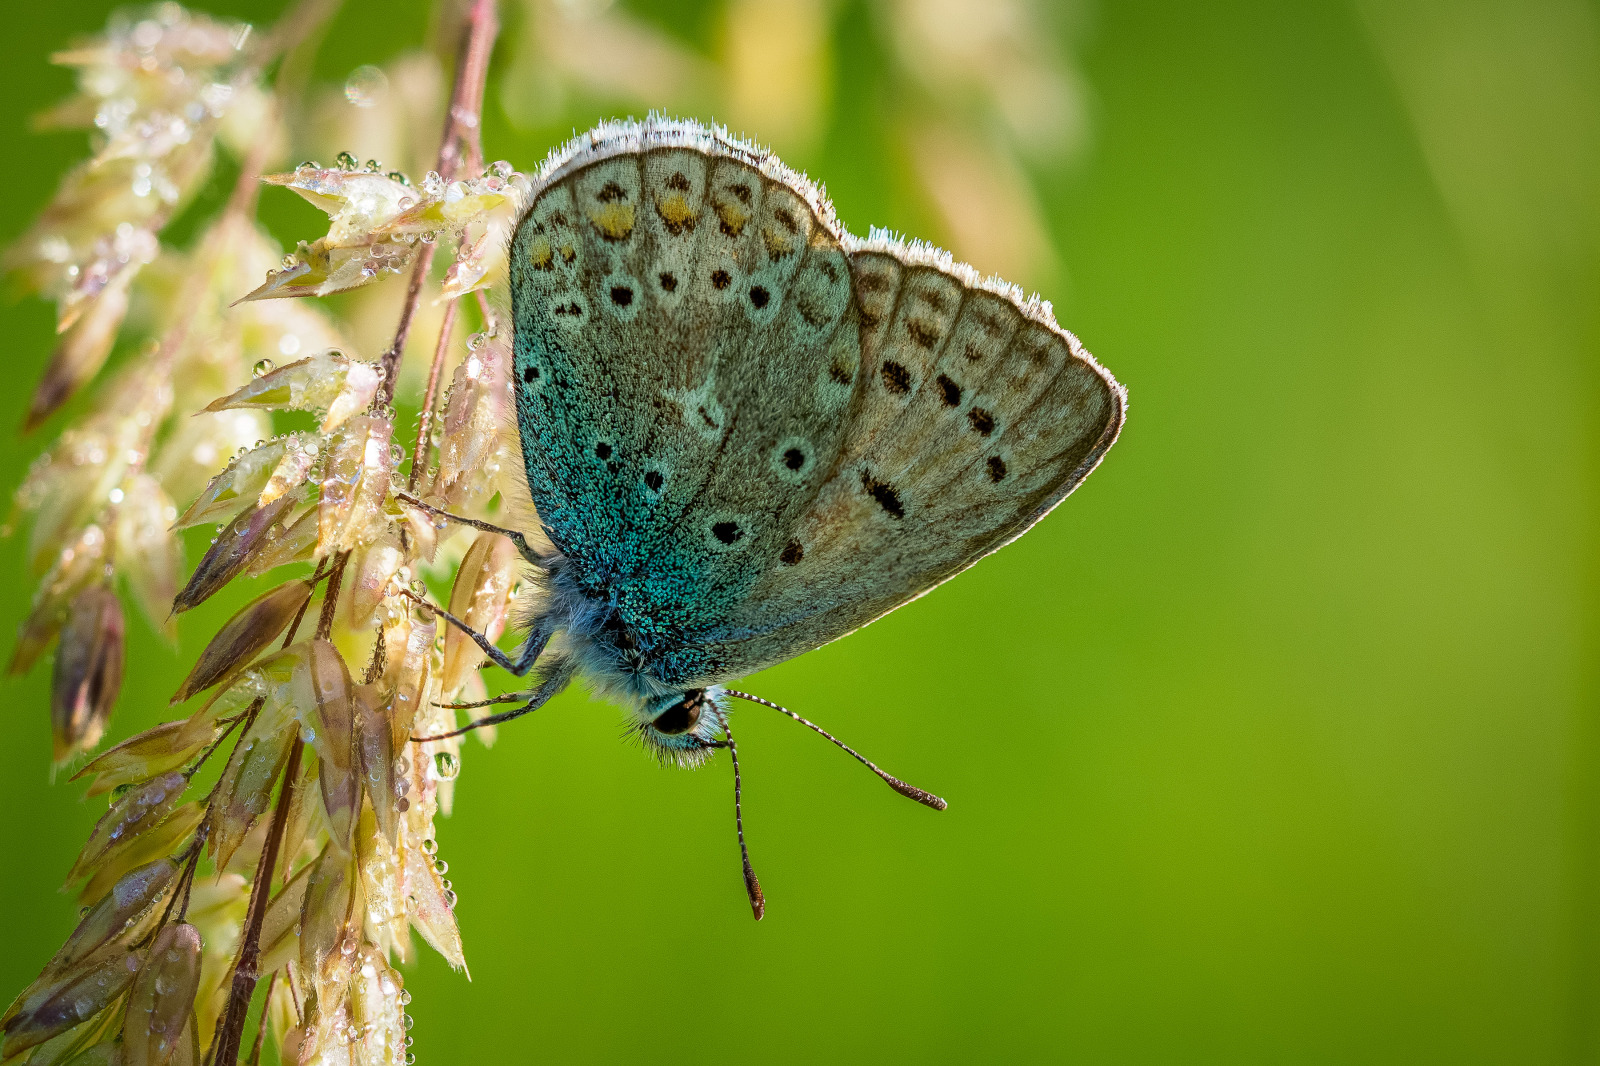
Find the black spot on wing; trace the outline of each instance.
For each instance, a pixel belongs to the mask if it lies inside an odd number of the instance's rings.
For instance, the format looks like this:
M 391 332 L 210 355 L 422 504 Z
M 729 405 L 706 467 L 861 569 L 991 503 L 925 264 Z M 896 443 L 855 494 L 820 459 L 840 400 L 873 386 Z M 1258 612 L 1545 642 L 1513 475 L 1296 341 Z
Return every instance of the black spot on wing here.
M 898 494 L 892 486 L 874 477 L 867 471 L 862 471 L 861 478 L 863 490 L 887 513 L 896 520 L 904 517 L 904 507 Z
M 885 389 L 896 395 L 904 395 L 909 391 L 911 382 L 909 371 L 900 363 L 892 361 L 885 361 L 882 365 L 880 372 Z
M 946 375 L 940 374 L 936 380 L 940 393 L 941 400 L 946 406 L 954 407 L 959 405 L 963 391 L 960 386 Z
M 968 420 L 973 430 L 985 437 L 991 435 L 995 427 L 995 421 L 992 413 L 983 408 L 975 407 L 968 411 Z

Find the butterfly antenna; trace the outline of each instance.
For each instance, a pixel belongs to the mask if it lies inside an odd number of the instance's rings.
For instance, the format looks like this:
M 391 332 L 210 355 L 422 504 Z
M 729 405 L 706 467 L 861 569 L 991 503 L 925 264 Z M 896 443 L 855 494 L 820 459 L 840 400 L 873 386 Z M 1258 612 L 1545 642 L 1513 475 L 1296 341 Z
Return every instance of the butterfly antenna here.
M 724 722 L 725 744 L 729 751 L 733 768 L 736 826 L 742 861 L 744 882 L 754 917 L 758 922 L 763 918 L 765 906 L 764 896 L 750 859 L 742 822 L 742 783 L 736 747 L 730 730 Z
M 786 708 L 763 698 L 737 690 L 725 689 L 728 695 L 766 706 L 775 710 L 810 728 L 846 752 L 873 772 L 899 794 L 936 810 L 945 810 L 948 806 L 947 802 L 938 796 L 911 785 L 889 774 L 821 727 Z M 737 764 L 735 760 L 736 782 L 737 778 Z

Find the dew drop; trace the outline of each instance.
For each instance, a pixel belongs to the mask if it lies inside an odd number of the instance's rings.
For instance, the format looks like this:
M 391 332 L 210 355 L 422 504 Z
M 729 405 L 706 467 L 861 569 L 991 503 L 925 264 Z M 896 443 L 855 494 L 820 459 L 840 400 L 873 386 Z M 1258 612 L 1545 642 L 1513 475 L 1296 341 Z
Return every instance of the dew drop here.
M 440 751 L 435 754 L 434 761 L 434 773 L 441 780 L 453 780 L 458 776 L 460 768 L 459 758 L 453 753 L 446 751 Z
M 371 65 L 361 65 L 351 72 L 344 85 L 344 95 L 349 103 L 359 108 L 368 109 L 376 107 L 388 90 L 388 78 L 381 68 Z
M 356 169 L 358 165 L 358 159 L 348 151 L 344 151 L 339 153 L 336 158 L 336 164 L 341 170 L 352 171 Z
M 275 362 L 269 358 L 262 358 L 255 363 L 252 368 L 252 377 L 259 378 L 272 371 L 276 368 Z
M 421 844 L 421 850 L 426 854 L 431 856 L 437 853 L 438 847 L 437 842 L 432 838 L 425 838 Z

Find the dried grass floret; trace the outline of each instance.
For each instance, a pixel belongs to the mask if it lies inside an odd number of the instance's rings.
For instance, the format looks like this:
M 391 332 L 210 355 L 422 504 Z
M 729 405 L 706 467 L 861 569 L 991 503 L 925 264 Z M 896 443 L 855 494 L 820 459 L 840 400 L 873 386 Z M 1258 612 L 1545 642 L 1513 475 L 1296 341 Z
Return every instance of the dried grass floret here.
M 62 630 L 52 679 L 51 716 L 56 761 L 63 760 L 72 750 L 95 746 L 104 730 L 121 688 L 125 657 L 123 616 L 120 600 L 108 587 L 97 585 L 85 589 L 71 603 Z

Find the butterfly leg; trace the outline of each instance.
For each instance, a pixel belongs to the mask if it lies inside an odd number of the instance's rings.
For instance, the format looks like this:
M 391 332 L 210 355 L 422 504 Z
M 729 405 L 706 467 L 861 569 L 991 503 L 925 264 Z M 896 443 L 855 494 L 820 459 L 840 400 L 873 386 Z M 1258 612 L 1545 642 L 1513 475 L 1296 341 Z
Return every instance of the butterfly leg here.
M 527 696 L 527 702 L 517 709 L 481 718 L 457 729 L 430 736 L 410 738 L 414 744 L 447 739 L 462 735 L 472 730 L 505 722 L 537 710 L 567 687 L 571 680 L 575 669 L 572 660 L 562 657 L 533 690 L 529 692 L 512 695 L 511 699 L 484 701 L 484 703 L 507 702 Z
M 418 605 L 451 623 L 473 640 L 488 658 L 517 678 L 526 676 L 545 649 L 554 631 L 554 624 L 546 617 L 537 618 L 515 661 L 481 633 L 453 614 L 408 590 L 402 590 L 403 595 Z
M 502 694 L 482 700 L 462 703 L 444 704 L 435 704 L 445 709 L 474 709 L 489 706 L 518 702 L 528 699 L 533 693 L 525 691 Z
M 488 523 L 458 515 L 433 507 L 408 492 L 396 490 L 393 494 L 396 498 L 433 516 L 487 532 L 497 533 L 511 540 L 525 560 L 531 564 L 543 568 L 545 564 L 542 556 L 535 552 L 521 532 L 501 527 Z

